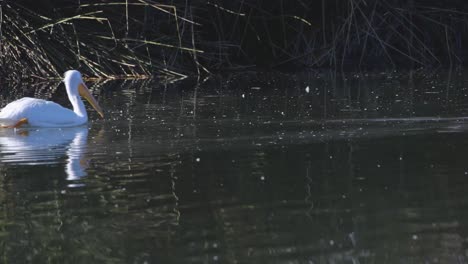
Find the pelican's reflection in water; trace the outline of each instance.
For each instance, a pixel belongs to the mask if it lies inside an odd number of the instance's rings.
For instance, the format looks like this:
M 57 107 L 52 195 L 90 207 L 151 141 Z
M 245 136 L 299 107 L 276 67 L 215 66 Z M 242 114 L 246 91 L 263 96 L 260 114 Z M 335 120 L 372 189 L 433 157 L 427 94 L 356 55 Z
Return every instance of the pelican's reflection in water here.
M 69 146 L 67 150 L 67 161 L 65 170 L 67 175 L 67 180 L 72 181 L 77 180 L 87 175 L 86 170 L 88 167 L 88 161 L 85 155 L 87 149 L 88 127 L 80 130 L 75 131 L 73 139 Z M 83 184 L 69 184 L 68 187 L 78 187 Z
M 63 162 L 63 158 L 66 158 L 65 172 L 68 180 L 72 181 L 77 180 L 86 175 L 87 162 L 85 156 L 87 148 L 88 127 L 75 127 L 71 128 L 40 128 L 15 130 L 11 129 L 0 129 L 0 162 L 19 165 L 59 164 Z M 78 186 L 70 183 L 69 187 Z

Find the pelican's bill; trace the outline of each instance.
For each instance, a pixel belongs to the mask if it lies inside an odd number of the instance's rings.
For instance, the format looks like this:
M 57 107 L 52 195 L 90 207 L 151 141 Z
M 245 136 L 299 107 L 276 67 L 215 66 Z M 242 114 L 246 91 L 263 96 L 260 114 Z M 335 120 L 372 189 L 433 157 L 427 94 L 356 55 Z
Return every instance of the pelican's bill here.
M 86 85 L 84 83 L 80 83 L 78 89 L 80 96 L 84 97 L 99 114 L 102 118 L 104 118 L 104 114 L 96 99 L 94 97 L 90 92 Z

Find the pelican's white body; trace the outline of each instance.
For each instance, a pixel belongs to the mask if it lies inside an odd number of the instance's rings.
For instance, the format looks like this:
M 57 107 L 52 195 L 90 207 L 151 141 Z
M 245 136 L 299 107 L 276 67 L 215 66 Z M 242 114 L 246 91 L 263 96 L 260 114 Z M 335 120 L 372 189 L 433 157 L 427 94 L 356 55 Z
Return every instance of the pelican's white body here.
M 69 109 L 63 107 L 56 103 L 40 99 L 25 97 L 9 104 L 0 111 L 0 124 L 3 126 L 9 126 L 13 125 L 21 119 L 26 117 L 30 126 L 35 127 L 69 127 L 82 125 L 86 123 L 88 119 L 86 113 L 84 115 L 80 115 Z M 82 103 L 80 99 L 81 105 Z
M 83 83 L 80 72 L 74 70 L 70 70 L 65 73 L 64 80 L 65 85 L 69 99 L 73 107 L 73 110 L 65 108 L 56 103 L 40 99 L 26 97 L 12 102 L 4 107 L 0 112 L 0 126 L 11 126 L 15 124 L 21 119 L 26 118 L 30 126 L 35 127 L 70 127 L 84 125 L 88 120 L 87 112 L 78 92 L 78 88 L 79 84 Z

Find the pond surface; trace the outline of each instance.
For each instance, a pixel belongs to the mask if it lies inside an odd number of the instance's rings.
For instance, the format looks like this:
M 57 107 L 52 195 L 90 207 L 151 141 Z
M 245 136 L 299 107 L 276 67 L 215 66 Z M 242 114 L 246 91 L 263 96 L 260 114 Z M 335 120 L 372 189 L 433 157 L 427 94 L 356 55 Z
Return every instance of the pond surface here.
M 159 80 L 88 83 L 108 115 L 104 120 L 91 110 L 89 126 L 66 129 L 34 129 L 0 130 L 0 253 L 5 263 L 351 263 L 468 263 L 468 80 L 463 73 L 433 73 L 409 72 L 404 74 L 388 73 L 338 75 L 327 73 L 296 74 L 242 73 L 202 80 L 190 79 L 174 82 Z M 0 106 L 23 96 L 33 96 L 50 99 L 68 105 L 63 86 L 57 83 L 26 87 L 2 87 Z

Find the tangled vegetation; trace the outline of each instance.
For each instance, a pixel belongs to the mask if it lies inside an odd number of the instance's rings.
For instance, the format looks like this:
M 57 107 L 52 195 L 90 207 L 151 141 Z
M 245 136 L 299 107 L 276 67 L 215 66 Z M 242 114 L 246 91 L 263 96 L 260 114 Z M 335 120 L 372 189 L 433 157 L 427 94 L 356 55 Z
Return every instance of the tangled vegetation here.
M 192 74 L 201 75 L 216 71 L 245 69 L 255 67 L 268 68 L 301 69 L 307 68 L 364 69 L 379 67 L 423 67 L 443 65 L 452 66 L 462 65 L 466 56 L 463 47 L 467 37 L 468 11 L 463 2 L 458 0 L 442 2 L 417 0 L 404 1 L 394 0 L 366 1 L 362 0 L 270 1 L 253 0 L 185 1 L 124 0 L 120 1 L 52 0 L 27 1 L 23 0 L 0 0 L 0 79 L 49 78 L 59 77 L 65 69 L 78 68 L 88 76 L 99 78 L 141 78 L 153 75 L 165 75 L 181 77 Z

